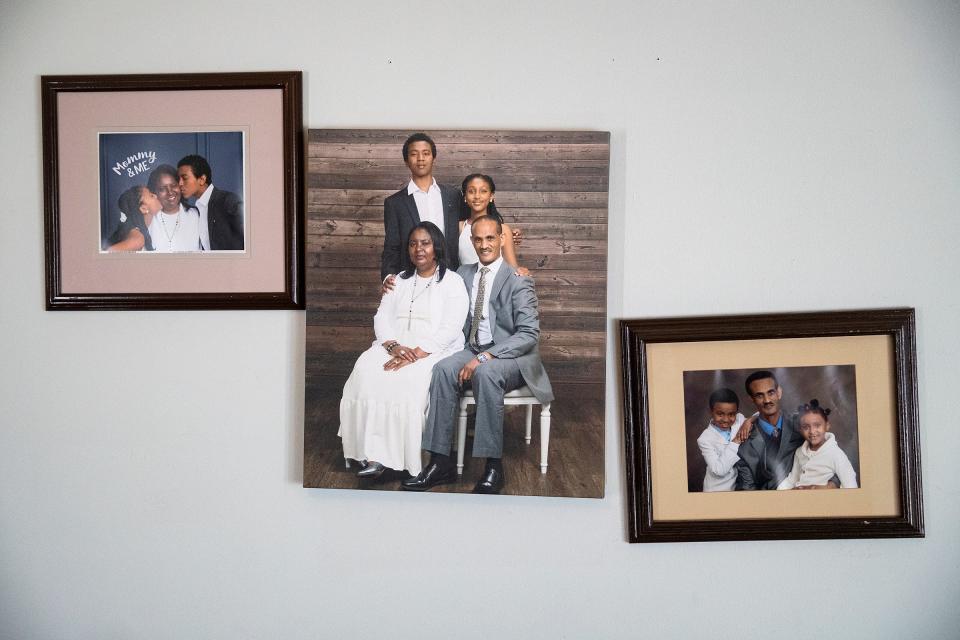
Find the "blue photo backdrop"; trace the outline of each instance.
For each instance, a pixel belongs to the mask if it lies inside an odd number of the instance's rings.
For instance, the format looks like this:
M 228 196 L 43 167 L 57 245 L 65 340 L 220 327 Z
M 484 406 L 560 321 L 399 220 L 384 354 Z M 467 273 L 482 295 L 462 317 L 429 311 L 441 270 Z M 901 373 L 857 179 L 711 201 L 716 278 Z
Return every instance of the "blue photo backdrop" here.
M 162 163 L 176 167 L 180 159 L 191 154 L 197 154 L 206 158 L 212 169 L 212 181 L 218 188 L 233 192 L 243 197 L 244 190 L 243 159 L 243 132 L 228 132 L 146 133 L 103 133 L 99 135 L 100 181 L 100 233 L 102 246 L 120 222 L 119 196 L 133 185 L 146 185 L 151 171 Z

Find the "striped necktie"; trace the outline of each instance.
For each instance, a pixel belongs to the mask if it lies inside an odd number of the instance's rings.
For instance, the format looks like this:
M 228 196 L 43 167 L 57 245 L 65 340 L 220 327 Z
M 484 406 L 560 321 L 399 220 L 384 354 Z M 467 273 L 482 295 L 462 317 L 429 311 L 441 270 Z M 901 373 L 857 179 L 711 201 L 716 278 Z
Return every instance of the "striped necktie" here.
M 472 320 L 468 340 L 469 344 L 474 347 L 478 347 L 477 340 L 478 331 L 482 317 L 483 305 L 486 283 L 486 274 L 491 270 L 487 267 L 480 268 L 480 275 Z

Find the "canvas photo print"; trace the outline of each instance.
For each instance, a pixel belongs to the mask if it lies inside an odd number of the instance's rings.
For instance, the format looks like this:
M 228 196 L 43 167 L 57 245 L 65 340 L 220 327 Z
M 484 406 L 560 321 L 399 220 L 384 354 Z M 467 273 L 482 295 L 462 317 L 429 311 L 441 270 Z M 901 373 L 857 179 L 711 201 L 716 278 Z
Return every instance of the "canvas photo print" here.
M 304 447 L 304 487 L 366 490 L 593 497 L 603 497 L 603 459 L 609 137 L 607 132 L 438 130 L 413 128 L 400 130 L 310 130 L 308 139 L 307 308 Z

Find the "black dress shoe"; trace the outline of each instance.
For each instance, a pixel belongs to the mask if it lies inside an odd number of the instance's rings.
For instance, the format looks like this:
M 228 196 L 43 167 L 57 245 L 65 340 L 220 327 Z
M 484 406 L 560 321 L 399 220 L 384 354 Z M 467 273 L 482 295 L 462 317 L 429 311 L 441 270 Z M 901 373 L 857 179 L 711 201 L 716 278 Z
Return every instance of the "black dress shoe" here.
M 495 468 L 487 468 L 481 478 L 474 487 L 473 493 L 482 494 L 499 494 L 504 486 L 504 472 Z
M 364 468 L 357 473 L 357 477 L 363 479 L 375 479 L 381 476 L 385 472 L 387 468 L 379 462 L 373 461 L 367 464 Z
M 454 466 L 443 469 L 436 463 L 429 463 L 417 476 L 401 481 L 401 488 L 410 491 L 425 491 L 435 486 L 442 484 L 450 483 L 455 481 L 457 476 L 456 469 Z

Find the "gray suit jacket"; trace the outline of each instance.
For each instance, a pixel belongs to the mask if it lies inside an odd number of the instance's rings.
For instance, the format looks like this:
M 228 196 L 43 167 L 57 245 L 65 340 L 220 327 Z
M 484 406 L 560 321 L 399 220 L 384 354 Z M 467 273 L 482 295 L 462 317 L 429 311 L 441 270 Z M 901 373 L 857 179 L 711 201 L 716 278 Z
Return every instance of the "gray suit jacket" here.
M 773 444 L 763 433 L 759 424 L 755 425 L 746 441 L 741 444 L 738 451 L 740 459 L 734 467 L 737 471 L 736 490 L 775 490 L 779 484 L 791 471 L 795 450 L 804 442 L 799 430 L 799 419 L 796 414 L 788 415 L 784 413 L 783 427 L 777 447 L 773 451 Z
M 541 403 L 552 402 L 554 397 L 551 385 L 538 352 L 539 328 L 538 303 L 532 278 L 516 276 L 513 267 L 504 261 L 492 283 L 489 296 L 489 311 L 491 319 L 494 345 L 487 351 L 496 358 L 512 358 L 516 360 L 526 384 Z M 458 272 L 463 279 L 469 295 L 472 295 L 473 279 L 480 265 L 476 263 L 459 267 Z M 468 339 L 472 317 L 472 312 L 467 315 L 464 327 L 464 335 Z

